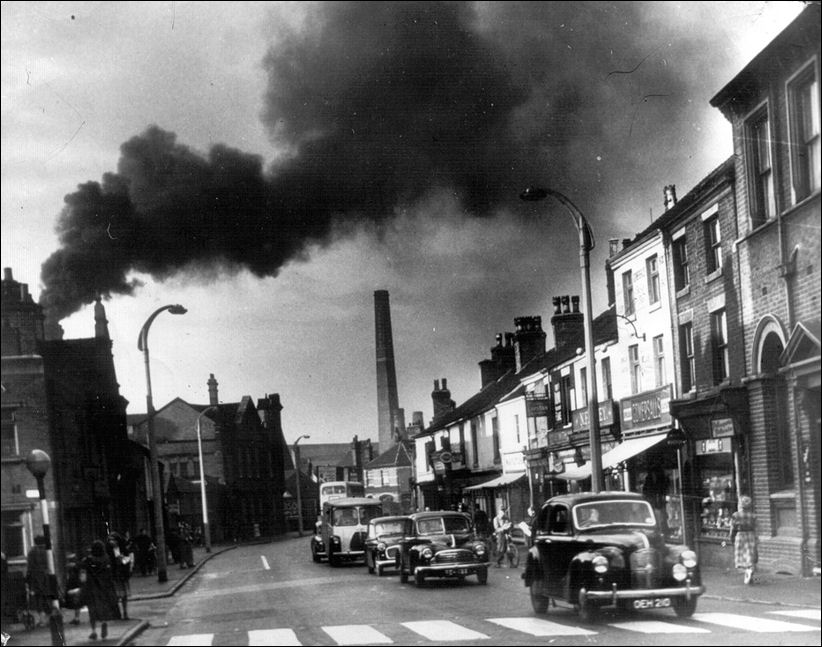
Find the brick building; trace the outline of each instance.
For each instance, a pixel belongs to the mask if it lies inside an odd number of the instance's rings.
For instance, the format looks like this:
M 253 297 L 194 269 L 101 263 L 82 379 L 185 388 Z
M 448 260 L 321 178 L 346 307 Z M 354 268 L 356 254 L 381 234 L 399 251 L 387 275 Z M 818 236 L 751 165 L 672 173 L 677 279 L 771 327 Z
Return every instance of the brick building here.
M 199 463 L 196 430 L 198 418 L 200 422 L 203 452 L 203 470 L 206 476 L 209 519 L 213 541 L 249 538 L 259 534 L 271 536 L 285 531 L 283 495 L 285 491 L 285 470 L 291 463 L 282 431 L 280 414 L 282 407 L 278 394 L 267 395 L 255 404 L 250 396 L 245 396 L 238 402 L 222 404 L 219 400 L 217 382 L 212 374 L 208 380 L 209 404 L 190 404 L 177 397 L 156 411 L 154 427 L 158 456 L 167 474 L 179 480 L 195 481 L 199 488 Z M 145 414 L 130 415 L 132 439 L 145 445 L 147 428 Z M 183 508 L 174 508 L 167 521 L 173 526 L 177 518 L 198 524 L 202 521 L 202 513 L 188 505 L 188 516 L 182 514 Z
M 104 308 L 98 298 L 95 308 L 95 337 L 69 340 L 45 339 L 43 309 L 31 299 L 27 285 L 13 280 L 11 268 L 5 268 L 2 284 L 2 548 L 12 564 L 23 563 L 34 536 L 42 532 L 36 481 L 26 468 L 25 458 L 33 448 L 48 452 L 52 462 L 45 483 L 57 573 L 62 575 L 64 556 L 115 530 L 132 529 L 140 511 L 136 495 L 143 472 L 143 454 L 129 443 L 126 432 L 126 401 L 119 393 Z
M 736 181 L 737 229 L 734 262 L 738 264 L 741 314 L 744 327 L 745 382 L 750 409 L 751 492 L 759 525 L 760 561 L 775 569 L 807 575 L 820 558 L 820 224 L 820 5 L 812 3 L 710 101 L 732 124 Z

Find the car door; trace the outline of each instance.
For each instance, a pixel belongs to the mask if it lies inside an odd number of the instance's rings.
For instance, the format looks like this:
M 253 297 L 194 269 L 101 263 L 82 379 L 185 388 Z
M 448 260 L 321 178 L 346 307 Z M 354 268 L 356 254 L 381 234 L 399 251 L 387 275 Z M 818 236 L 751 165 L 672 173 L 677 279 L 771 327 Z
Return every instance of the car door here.
M 546 512 L 546 519 L 545 534 L 541 552 L 543 571 L 546 586 L 552 595 L 562 596 L 567 586 L 568 571 L 570 563 L 578 549 L 574 538 L 569 506 L 564 503 L 556 503 L 549 506 Z

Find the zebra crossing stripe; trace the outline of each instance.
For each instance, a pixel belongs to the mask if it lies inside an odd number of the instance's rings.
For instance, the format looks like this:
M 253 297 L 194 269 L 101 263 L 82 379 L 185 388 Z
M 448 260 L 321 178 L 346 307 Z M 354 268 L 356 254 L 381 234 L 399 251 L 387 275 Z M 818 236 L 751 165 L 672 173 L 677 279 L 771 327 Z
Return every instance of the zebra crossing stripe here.
M 489 636 L 462 626 L 451 621 L 439 620 L 432 620 L 430 621 L 419 621 L 402 623 L 402 625 L 415 632 L 433 641 L 454 641 L 469 640 L 488 639 Z
M 802 625 L 766 618 L 755 617 L 721 613 L 701 613 L 693 615 L 693 619 L 698 621 L 760 633 L 803 632 L 809 631 L 809 627 Z
M 597 632 L 584 629 L 580 627 L 564 625 L 539 618 L 529 617 L 516 617 L 514 618 L 488 618 L 487 620 L 498 625 L 535 636 L 574 635 L 595 635 Z
M 337 626 L 323 626 L 322 629 L 339 645 L 381 644 L 390 644 L 394 641 L 369 625 L 339 625 Z M 278 643 L 269 643 L 272 644 L 280 644 Z
M 638 621 L 615 623 L 609 623 L 609 626 L 628 631 L 632 631 L 649 634 L 699 633 L 711 633 L 709 629 L 687 625 L 679 625 L 667 622 L 651 620 Z
M 822 614 L 820 609 L 800 609 L 796 610 L 790 610 L 774 611 L 770 613 L 804 619 L 822 621 Z
M 284 647 L 296 647 L 302 645 L 295 633 L 292 629 L 282 628 L 277 629 L 253 630 L 248 630 L 248 642 L 249 646 L 255 646 L 276 645 Z
M 190 646 L 194 647 L 204 645 L 211 645 L 214 637 L 214 633 L 209 633 L 207 634 L 194 634 L 173 636 L 167 644 L 170 646 Z

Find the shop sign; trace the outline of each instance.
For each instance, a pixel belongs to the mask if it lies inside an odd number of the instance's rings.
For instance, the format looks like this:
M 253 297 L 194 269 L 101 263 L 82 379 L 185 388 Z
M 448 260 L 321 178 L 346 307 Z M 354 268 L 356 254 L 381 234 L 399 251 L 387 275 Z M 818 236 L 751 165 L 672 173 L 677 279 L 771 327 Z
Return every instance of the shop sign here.
M 731 437 L 735 435 L 735 428 L 733 418 L 721 418 L 719 419 L 711 419 L 711 425 L 712 437 L 715 438 Z
M 550 398 L 546 397 L 530 396 L 526 396 L 526 413 L 527 417 L 546 417 L 550 416 L 551 406 Z
M 601 426 L 611 426 L 613 423 L 613 401 L 609 399 L 598 403 L 598 408 L 599 422 Z M 573 430 L 577 431 L 586 430 L 590 428 L 588 408 L 586 407 L 572 411 Z
M 728 439 L 722 438 L 713 438 L 696 442 L 696 455 L 704 455 L 720 453 L 731 453 L 731 443 Z
M 671 397 L 671 387 L 669 385 L 621 400 L 622 418 L 622 430 L 634 430 L 659 427 L 671 423 L 671 416 L 669 410 L 669 405 Z
M 522 451 L 514 452 L 503 454 L 502 458 L 503 466 L 503 471 L 508 472 L 521 471 L 525 469 L 524 460 L 524 455 Z
M 547 444 L 552 447 L 567 446 L 570 441 L 570 436 L 569 431 L 560 429 L 547 432 Z

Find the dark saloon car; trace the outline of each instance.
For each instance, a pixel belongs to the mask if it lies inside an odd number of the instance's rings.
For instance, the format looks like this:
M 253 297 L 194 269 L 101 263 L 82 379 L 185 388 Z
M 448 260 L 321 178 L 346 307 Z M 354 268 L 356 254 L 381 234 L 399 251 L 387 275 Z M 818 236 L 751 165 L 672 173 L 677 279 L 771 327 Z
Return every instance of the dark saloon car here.
M 476 575 L 480 584 L 487 584 L 489 561 L 489 551 L 485 541 L 475 533 L 471 517 L 465 513 L 445 511 L 428 511 L 411 514 L 406 521 L 405 536 L 399 544 L 399 552 L 397 556 L 397 567 L 400 573 L 400 581 L 405 584 L 412 575 L 420 587 L 428 577 L 464 579 L 468 575 Z
M 398 543 L 404 537 L 406 516 L 385 516 L 374 518 L 369 521 L 365 542 L 365 562 L 370 574 L 376 573 L 380 577 L 383 573 L 383 569 L 387 567 L 394 568 L 397 562 L 396 555 L 399 549 Z
M 533 524 L 533 544 L 528 553 L 523 579 L 529 589 L 533 610 L 541 615 L 547 612 L 551 598 L 575 605 L 583 622 L 594 622 L 600 607 L 612 605 L 635 610 L 672 607 L 679 617 L 689 617 L 695 612 L 698 596 L 705 592 L 695 552 L 680 544 L 666 544 L 651 505 L 642 495 L 626 492 L 583 493 L 553 497 L 542 505 Z

